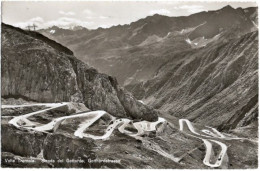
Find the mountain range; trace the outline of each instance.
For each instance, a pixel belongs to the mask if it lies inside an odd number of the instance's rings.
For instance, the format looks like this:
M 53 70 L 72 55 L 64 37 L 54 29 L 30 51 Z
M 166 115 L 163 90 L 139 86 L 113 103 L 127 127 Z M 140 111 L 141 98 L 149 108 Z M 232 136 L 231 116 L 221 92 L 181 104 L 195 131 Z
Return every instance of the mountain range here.
M 157 109 L 164 114 L 187 118 L 195 122 L 208 124 L 223 130 L 229 130 L 248 125 L 254 130 L 257 126 L 256 119 L 256 112 L 258 104 L 257 80 L 258 34 L 258 18 L 257 7 L 241 8 L 234 8 L 226 6 L 221 9 L 214 11 L 201 12 L 189 16 L 171 17 L 156 14 L 126 25 L 114 26 L 110 28 L 93 30 L 82 29 L 77 31 L 60 29 L 56 27 L 38 31 L 68 47 L 75 53 L 76 57 L 95 67 L 100 71 L 115 76 L 124 87 L 132 93 L 136 98 Z M 55 34 L 49 34 L 52 29 L 56 29 Z M 222 103 L 227 103 L 221 109 Z
M 197 13 L 189 16 L 173 17 L 164 16 L 156 14 L 137 21 L 127 25 L 120 25 L 105 29 L 101 28 L 94 30 L 83 29 L 77 30 L 68 30 L 55 27 L 39 30 L 39 32 L 71 49 L 74 53 L 76 57 L 93 67 L 97 68 L 100 72 L 109 74 L 116 77 L 121 85 L 127 85 L 132 84 L 152 78 L 157 69 L 164 63 L 174 56 L 176 53 L 197 48 L 201 48 L 219 41 L 227 41 L 231 38 L 238 37 L 246 33 L 257 30 L 257 7 L 252 7 L 244 9 L 240 8 L 235 9 L 230 6 L 227 6 L 219 10 L 203 12 Z

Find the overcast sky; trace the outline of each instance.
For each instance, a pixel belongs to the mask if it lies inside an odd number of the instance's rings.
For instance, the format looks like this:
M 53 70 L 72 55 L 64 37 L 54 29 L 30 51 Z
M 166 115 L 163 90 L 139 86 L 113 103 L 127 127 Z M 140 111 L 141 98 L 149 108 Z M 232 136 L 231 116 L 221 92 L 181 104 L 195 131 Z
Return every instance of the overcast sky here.
M 244 8 L 253 6 L 257 6 L 257 4 L 253 2 L 168 2 L 164 1 L 158 2 L 154 1 L 150 2 L 136 2 L 132 1 L 128 2 L 122 2 L 118 1 L 110 2 L 85 2 L 81 1 L 73 2 L 33 2 L 25 2 L 22 1 L 18 2 L 2 2 L 2 22 L 23 28 L 34 23 L 40 27 L 38 28 L 46 28 L 54 25 L 65 28 L 69 28 L 78 25 L 86 27 L 90 29 L 95 29 L 99 27 L 105 28 L 120 24 L 127 24 L 150 15 L 158 14 L 170 16 L 184 16 L 203 11 L 214 10 L 219 9 L 227 5 L 230 5 L 235 8 L 240 7 Z

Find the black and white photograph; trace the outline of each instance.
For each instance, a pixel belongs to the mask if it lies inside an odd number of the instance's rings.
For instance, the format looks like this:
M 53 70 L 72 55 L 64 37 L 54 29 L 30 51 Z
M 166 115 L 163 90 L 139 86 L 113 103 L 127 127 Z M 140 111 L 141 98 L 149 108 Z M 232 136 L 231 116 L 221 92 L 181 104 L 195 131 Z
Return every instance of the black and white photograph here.
M 258 169 L 258 143 L 259 139 L 258 122 L 258 65 L 259 60 L 258 15 L 258 1 L 235 1 L 231 0 L 221 1 L 212 0 L 194 1 L 156 1 L 152 0 L 128 1 L 105 1 L 91 0 L 79 1 L 75 0 L 65 1 L 1 1 L 1 168 L 51 168 L 120 169 Z

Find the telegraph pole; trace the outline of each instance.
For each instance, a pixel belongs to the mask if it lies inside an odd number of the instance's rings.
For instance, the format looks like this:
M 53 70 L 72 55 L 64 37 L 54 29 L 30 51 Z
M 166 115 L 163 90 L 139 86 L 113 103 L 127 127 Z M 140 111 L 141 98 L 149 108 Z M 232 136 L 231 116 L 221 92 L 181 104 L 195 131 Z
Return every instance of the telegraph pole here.
M 34 24 L 32 26 L 28 25 L 26 28 L 29 30 L 27 31 L 31 31 L 32 27 L 34 32 L 38 26 Z
M 32 26 L 35 32 L 35 28 L 39 27 L 38 26 L 34 24 L 32 25 L 34 26 Z

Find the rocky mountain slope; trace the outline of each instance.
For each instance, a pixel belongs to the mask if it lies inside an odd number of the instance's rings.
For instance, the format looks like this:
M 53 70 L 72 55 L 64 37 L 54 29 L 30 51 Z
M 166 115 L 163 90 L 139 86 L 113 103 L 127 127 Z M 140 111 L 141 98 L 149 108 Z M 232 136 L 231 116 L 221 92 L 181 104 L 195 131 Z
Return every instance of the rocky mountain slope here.
M 31 101 L 46 102 L 59 102 L 64 101 L 83 102 L 90 110 L 104 110 L 115 116 L 128 117 L 138 119 L 153 120 L 157 120 L 157 112 L 151 108 L 137 101 L 133 96 L 118 85 L 116 79 L 107 75 L 98 73 L 95 69 L 90 67 L 74 57 L 72 51 L 61 45 L 49 39 L 38 33 L 25 31 L 2 23 L 2 43 L 1 80 L 2 82 L 1 87 L 2 97 L 6 98 L 11 97 L 22 97 Z
M 153 106 L 157 109 L 180 118 L 187 118 L 197 123 L 206 124 L 226 131 L 242 127 L 249 126 L 244 131 L 250 131 L 252 136 L 257 136 L 258 119 L 258 32 L 253 32 L 245 35 L 240 38 L 233 39 L 228 42 L 223 42 L 202 48 L 182 52 L 174 56 L 161 66 L 154 78 L 142 83 L 128 86 L 128 89 L 134 93 L 137 98 L 142 99 L 146 103 Z
M 140 76 L 137 81 L 126 80 L 130 83 L 134 83 L 144 79 L 142 83 L 131 84 L 126 87 L 133 92 L 135 97 L 119 86 L 115 78 L 98 72 L 74 57 L 72 51 L 56 42 L 45 37 L 38 33 L 25 31 L 2 23 L 2 95 L 1 124 L 2 167 L 43 167 L 60 168 L 64 167 L 91 168 L 168 168 L 190 169 L 223 168 L 239 169 L 246 168 L 258 168 L 258 156 L 257 152 L 258 142 L 257 126 L 258 108 L 258 31 L 245 34 L 249 29 L 246 25 L 244 33 L 241 28 L 223 32 L 218 36 L 211 37 L 216 30 L 211 28 L 206 41 L 201 38 L 197 39 L 187 38 L 191 33 L 201 36 L 199 31 L 193 32 L 197 27 L 177 31 L 167 34 L 168 30 L 156 31 L 157 24 L 151 25 L 144 32 L 148 34 L 143 37 L 138 36 L 129 40 L 129 44 L 140 44 L 131 49 L 131 53 L 136 55 L 136 59 L 128 58 L 131 72 L 131 62 L 136 63 L 147 60 L 146 54 L 157 53 L 162 56 L 161 60 L 154 54 L 144 66 L 150 69 L 139 73 L 148 73 L 149 77 Z M 167 25 L 162 16 L 157 15 L 152 17 L 148 17 L 151 22 L 160 22 Z M 63 102 L 72 101 L 64 106 L 56 107 L 65 103 L 40 104 L 36 102 Z M 255 18 L 250 7 L 245 15 L 249 17 L 251 21 Z M 163 121 L 151 128 L 154 122 L 147 121 L 157 121 L 157 114 Z M 134 98 L 143 99 L 145 104 L 152 106 L 161 111 L 160 113 Z M 180 118 L 187 118 L 195 123 L 184 124 Z M 192 18 L 190 25 L 196 25 L 199 18 Z M 120 35 L 118 29 L 111 36 Z M 122 119 L 128 119 L 128 124 L 122 123 Z M 228 7 L 222 10 L 235 10 Z M 205 140 L 213 145 L 207 146 Z M 98 29 L 101 32 L 108 29 Z M 121 57 L 115 59 L 121 62 Z M 57 108 L 50 110 L 49 106 Z M 125 53 L 124 47 L 120 52 Z M 184 16 L 181 21 L 186 21 Z M 76 134 L 80 129 L 82 132 Z M 84 32 L 94 32 L 86 30 Z M 145 37 L 152 34 L 149 38 Z
M 38 31 L 46 36 L 59 42 L 73 50 L 75 56 L 102 72 L 110 74 L 116 77 L 121 85 L 127 85 L 136 83 L 140 81 L 145 81 L 152 78 L 155 71 L 172 56 L 181 51 L 205 46 L 212 42 L 221 41 L 239 36 L 257 29 L 257 8 L 254 7 L 245 9 L 239 8 L 235 9 L 230 6 L 227 6 L 219 10 L 215 11 L 202 12 L 188 16 L 180 17 L 170 17 L 158 15 L 150 16 L 127 25 L 120 25 L 105 29 L 100 28 L 96 30 L 89 30 L 83 29 L 75 31 L 71 31 L 57 28 L 52 28 Z M 51 30 L 55 30 L 54 34 Z

